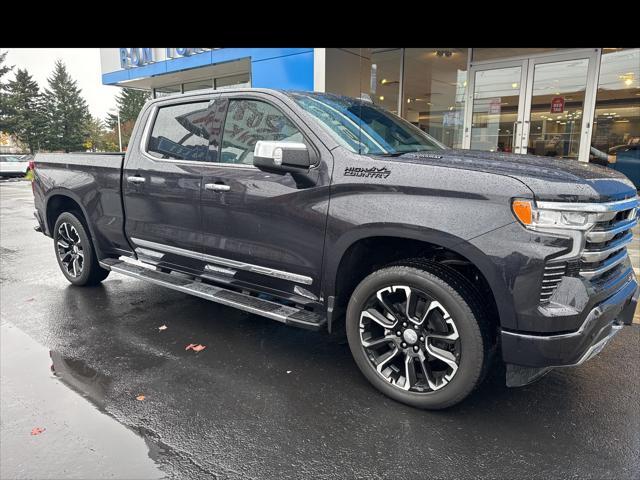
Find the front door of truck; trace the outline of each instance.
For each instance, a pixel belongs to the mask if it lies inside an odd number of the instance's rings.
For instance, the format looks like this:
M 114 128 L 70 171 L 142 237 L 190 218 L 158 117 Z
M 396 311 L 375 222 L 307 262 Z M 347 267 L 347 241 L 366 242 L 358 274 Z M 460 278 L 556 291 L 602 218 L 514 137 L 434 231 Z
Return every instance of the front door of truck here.
M 211 121 L 215 115 L 216 101 L 209 96 L 178 98 L 156 103 L 138 127 L 139 135 L 131 140 L 123 174 L 123 193 L 126 218 L 126 233 L 141 260 L 167 267 L 178 266 L 182 269 L 201 274 L 203 266 L 201 257 L 202 232 L 200 202 L 202 179 L 206 163 L 215 159 L 218 152 L 218 140 L 211 130 Z
M 329 192 L 329 176 L 332 160 L 331 155 L 308 128 L 283 101 L 269 94 L 226 94 L 221 101 L 228 105 L 222 135 L 219 162 L 208 165 L 204 176 L 201 197 L 203 232 L 203 250 L 207 274 L 240 286 L 254 287 L 264 290 L 304 296 L 315 300 L 320 294 L 320 276 Z M 315 162 L 317 181 L 312 185 L 295 179 L 289 174 L 277 174 L 264 172 L 253 165 L 254 144 L 259 140 L 302 142 L 308 147 Z

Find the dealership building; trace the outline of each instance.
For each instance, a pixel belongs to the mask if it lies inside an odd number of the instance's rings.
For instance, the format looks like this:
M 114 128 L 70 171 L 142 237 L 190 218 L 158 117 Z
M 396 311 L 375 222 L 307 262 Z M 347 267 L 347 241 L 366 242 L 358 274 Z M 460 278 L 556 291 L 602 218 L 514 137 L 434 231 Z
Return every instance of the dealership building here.
M 241 48 L 101 48 L 102 80 L 103 84 L 149 90 L 156 97 L 209 88 L 255 87 L 326 92 L 367 99 L 404 118 L 450 147 L 554 156 L 586 161 L 607 157 L 621 147 L 640 143 L 640 48 L 597 48 L 575 49 L 540 48 Z

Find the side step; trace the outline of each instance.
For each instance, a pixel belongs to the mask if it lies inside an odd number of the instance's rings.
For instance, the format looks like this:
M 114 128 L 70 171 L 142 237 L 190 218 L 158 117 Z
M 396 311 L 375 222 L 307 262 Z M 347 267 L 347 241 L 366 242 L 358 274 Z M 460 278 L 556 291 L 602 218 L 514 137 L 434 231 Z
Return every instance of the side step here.
M 104 268 L 124 275 L 143 280 L 175 290 L 200 297 L 220 304 L 265 317 L 290 325 L 313 330 L 320 330 L 326 323 L 326 318 L 316 313 L 284 305 L 212 285 L 168 273 L 164 273 L 116 259 L 105 259 L 99 263 Z

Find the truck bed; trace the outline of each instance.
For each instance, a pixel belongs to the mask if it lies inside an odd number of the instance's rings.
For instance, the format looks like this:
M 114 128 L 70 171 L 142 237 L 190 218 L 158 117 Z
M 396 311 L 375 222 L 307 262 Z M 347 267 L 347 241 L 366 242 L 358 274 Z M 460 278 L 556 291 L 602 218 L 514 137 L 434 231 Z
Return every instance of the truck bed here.
M 66 195 L 75 201 L 86 218 L 97 248 L 102 255 L 118 255 L 130 253 L 131 249 L 124 234 L 124 213 L 122 199 L 122 170 L 124 159 L 124 153 L 47 153 L 35 155 L 34 190 L 36 209 L 44 213 L 43 223 L 46 234 L 51 235 L 54 219 L 49 218 L 62 198 L 57 195 Z

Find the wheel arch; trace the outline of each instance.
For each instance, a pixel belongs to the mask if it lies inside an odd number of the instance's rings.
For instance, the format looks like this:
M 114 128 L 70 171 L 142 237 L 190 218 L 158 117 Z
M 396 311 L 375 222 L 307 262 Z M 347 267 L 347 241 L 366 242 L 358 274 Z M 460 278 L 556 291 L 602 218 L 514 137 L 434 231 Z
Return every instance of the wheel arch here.
M 478 274 L 478 285 L 485 286 L 497 319 L 499 325 L 503 325 L 514 318 L 514 310 L 507 293 L 507 289 L 498 267 L 479 249 L 464 239 L 441 231 L 385 223 L 354 229 L 333 245 L 333 249 L 327 253 L 324 273 L 324 290 L 328 298 L 332 297 L 329 303 L 329 329 L 332 330 L 332 323 L 343 314 L 351 294 L 359 282 L 372 271 L 394 262 L 413 257 L 435 258 L 443 263 L 467 268 L 465 276 Z
M 77 212 L 81 214 L 80 220 L 88 231 L 89 236 L 98 257 L 102 258 L 98 243 L 94 241 L 95 237 L 92 227 L 88 219 L 89 217 L 78 196 L 71 190 L 59 188 L 51 191 L 47 196 L 45 202 L 45 224 L 50 236 L 53 237 L 53 232 L 57 218 L 64 212 Z

